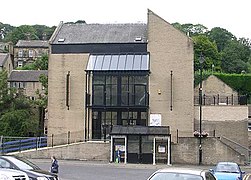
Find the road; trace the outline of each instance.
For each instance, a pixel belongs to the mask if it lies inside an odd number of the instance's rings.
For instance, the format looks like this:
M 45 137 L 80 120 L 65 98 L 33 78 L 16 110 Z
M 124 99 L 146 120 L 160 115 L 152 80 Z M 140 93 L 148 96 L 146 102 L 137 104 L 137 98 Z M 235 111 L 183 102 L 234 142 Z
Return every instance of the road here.
M 93 162 L 85 161 L 60 160 L 59 161 L 59 174 L 60 180 L 118 180 L 146 180 L 149 175 L 158 169 L 166 167 L 171 167 L 166 165 L 160 165 L 128 164 L 120 164 L 103 162 L 97 161 Z M 43 169 L 48 170 L 50 169 L 50 159 L 29 159 Z M 245 166 L 241 168 L 246 172 L 246 176 L 245 180 L 251 179 L 250 175 L 251 171 L 251 166 Z M 178 167 L 192 167 L 204 169 L 209 169 L 213 167 L 208 166 L 202 166 L 180 165 L 172 165 Z

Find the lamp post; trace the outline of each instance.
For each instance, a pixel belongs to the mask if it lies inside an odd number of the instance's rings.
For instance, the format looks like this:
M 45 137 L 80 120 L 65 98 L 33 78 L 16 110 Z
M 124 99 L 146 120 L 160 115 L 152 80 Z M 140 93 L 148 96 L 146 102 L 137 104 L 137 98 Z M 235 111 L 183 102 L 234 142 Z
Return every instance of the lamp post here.
M 201 52 L 199 59 L 200 65 L 200 79 L 199 94 L 199 114 L 200 112 L 199 117 L 199 128 L 200 132 L 199 139 L 199 165 L 203 164 L 202 163 L 202 64 L 203 64 L 205 60 L 203 55 L 202 54 Z

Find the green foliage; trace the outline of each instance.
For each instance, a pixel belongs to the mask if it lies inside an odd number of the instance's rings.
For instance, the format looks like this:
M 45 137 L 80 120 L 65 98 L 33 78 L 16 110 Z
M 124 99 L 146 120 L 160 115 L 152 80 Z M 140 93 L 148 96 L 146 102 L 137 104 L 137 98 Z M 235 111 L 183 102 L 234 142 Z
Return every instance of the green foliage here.
M 209 30 L 206 27 L 200 24 L 198 24 L 194 25 L 189 23 L 187 24 L 181 24 L 176 22 L 176 23 L 171 24 L 173 25 L 173 26 L 186 34 L 189 34 L 191 36 L 195 36 L 204 34 Z
M 33 63 L 29 64 L 27 64 L 23 67 L 20 67 L 16 69 L 23 70 L 48 70 L 48 55 L 43 55 L 43 56 L 36 59 Z
M 211 75 L 213 74 L 214 75 L 220 79 L 229 86 L 233 89 L 239 93 L 239 95 L 247 95 L 250 99 L 251 95 L 251 74 L 235 74 L 217 73 L 213 73 L 209 71 L 203 71 L 202 76 L 202 81 L 206 79 Z M 196 71 L 194 75 L 194 86 L 195 86 L 199 85 L 200 81 L 200 75 L 199 71 Z
M 231 87 L 232 88 L 238 92 L 239 92 L 240 95 L 251 95 L 251 74 L 230 74 L 216 73 L 215 76 L 216 76 Z
M 0 27 L 1 33 L 0 34 L 3 34 L 3 38 L 4 36 L 3 40 L 1 36 L 0 38 L 0 42 L 7 42 L 5 38 L 7 34 L 11 32 L 15 27 L 12 26 L 8 24 L 4 24 L 0 22 Z
M 31 134 L 36 134 L 38 131 L 38 117 L 35 112 L 37 110 L 33 108 L 34 106 L 31 101 L 21 94 L 18 93 L 13 89 L 8 88 L 7 83 L 7 73 L 6 71 L 2 71 L 1 73 L 0 71 L 0 133 L 1 135 L 10 136 L 27 136 Z
M 32 27 L 34 28 L 37 36 L 40 40 L 48 40 L 51 36 L 56 28 L 56 26 L 51 27 L 51 28 L 47 26 L 43 25 L 33 25 Z
M 219 52 L 220 52 L 224 49 L 227 44 L 233 40 L 236 40 L 236 38 L 233 34 L 229 32 L 225 29 L 218 27 L 214 27 L 216 28 L 212 28 L 211 31 L 208 32 L 207 35 L 209 37 L 210 41 L 215 42 L 217 46 Z
M 230 41 L 223 50 L 222 53 L 222 68 L 223 72 L 234 73 L 240 73 L 243 71 L 248 72 L 248 61 L 250 57 L 251 52 L 249 48 L 241 43 L 237 41 Z
M 34 121 L 32 117 L 32 113 L 29 110 L 25 109 L 17 109 L 19 110 L 14 110 L 7 112 L 3 115 L 1 116 L 0 121 L 0 129 L 1 135 L 8 136 L 28 136 L 31 134 L 37 133 L 36 132 L 37 130 L 33 128 L 38 126 L 36 121 Z
M 4 37 L 6 38 L 2 39 L 0 37 L 0 43 L 1 41 L 6 42 L 13 42 L 13 44 L 15 44 L 19 41 L 17 40 L 48 40 L 51 36 L 56 28 L 56 26 L 49 27 L 44 25 L 32 25 L 34 26 L 26 25 L 22 25 L 18 27 L 11 26 L 8 24 L 4 24 L 0 23 L 0 29 L 4 28 Z
M 14 94 L 13 90 L 8 88 L 7 77 L 8 79 L 7 71 L 0 71 L 0 116 L 6 109 L 10 108 L 13 100 L 13 92 Z
M 195 55 L 194 65 L 195 71 L 199 70 L 200 66 L 199 59 L 201 53 L 202 53 L 205 59 L 205 61 L 203 64 L 203 70 L 211 70 L 213 64 L 216 70 L 220 70 L 221 68 L 220 55 L 218 52 L 216 44 L 210 41 L 208 37 L 204 35 L 193 36 L 194 44 L 194 49 Z
M 203 69 L 208 70 L 214 67 L 214 71 L 220 72 L 231 73 L 239 73 L 243 71 L 250 73 L 251 71 L 251 40 L 244 38 L 240 38 L 239 40 L 230 32 L 225 29 L 218 27 L 212 28 L 209 32 L 207 28 L 200 24 L 192 25 L 194 24 L 186 24 L 174 23 L 173 26 L 183 32 L 190 35 L 194 41 L 195 45 L 194 46 L 194 53 L 195 51 L 194 60 L 194 69 L 195 71 L 199 70 L 200 65 L 198 60 L 201 53 L 205 57 L 205 61 Z
M 22 25 L 18 27 L 17 27 L 11 32 L 6 36 L 7 41 L 10 41 L 14 43 L 15 45 L 18 41 L 19 40 L 37 40 L 39 39 L 34 28 L 32 26 L 26 25 Z
M 200 71 L 195 71 L 194 76 L 194 86 L 195 88 L 198 84 L 199 86 L 200 80 Z M 207 79 L 211 74 L 212 76 L 212 71 L 202 71 L 202 78 L 201 79 L 202 81 Z
M 38 91 L 35 93 L 39 96 L 38 97 L 36 100 L 36 104 L 40 107 L 46 108 L 47 107 L 48 99 L 48 77 L 46 75 L 42 74 L 39 78 L 39 82 L 41 82 L 43 87 L 45 88 L 45 92 L 46 93 L 42 94 Z

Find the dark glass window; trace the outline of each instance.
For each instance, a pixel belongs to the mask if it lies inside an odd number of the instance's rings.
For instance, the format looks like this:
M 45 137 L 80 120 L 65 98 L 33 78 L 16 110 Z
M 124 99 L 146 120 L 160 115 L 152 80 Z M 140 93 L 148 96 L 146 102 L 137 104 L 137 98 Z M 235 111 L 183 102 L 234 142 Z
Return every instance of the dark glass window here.
M 144 85 L 135 85 L 135 105 L 138 106 L 142 105 L 146 105 L 146 92 L 145 94 L 146 90 L 146 86 Z
M 118 95 L 117 90 L 117 77 L 115 76 L 107 76 L 106 79 L 106 105 L 109 106 L 117 106 L 117 93 Z
M 147 106 L 148 100 L 148 86 L 147 88 L 148 81 L 148 77 L 147 75 L 143 76 L 124 76 L 98 75 L 94 74 L 93 81 L 93 105 L 96 106 Z
M 94 98 L 93 102 L 94 101 L 93 103 L 96 105 L 104 105 L 104 86 L 102 85 L 94 85 L 94 92 L 93 96 Z

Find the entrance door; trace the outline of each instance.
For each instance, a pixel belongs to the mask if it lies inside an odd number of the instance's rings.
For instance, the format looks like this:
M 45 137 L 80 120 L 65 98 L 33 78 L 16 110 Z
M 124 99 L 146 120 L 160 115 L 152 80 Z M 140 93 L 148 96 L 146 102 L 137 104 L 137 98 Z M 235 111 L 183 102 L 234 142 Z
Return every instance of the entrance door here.
M 111 143 L 110 160 L 111 162 L 120 163 L 125 163 L 126 165 L 127 161 L 127 137 L 125 136 L 111 136 Z
M 154 138 L 154 147 L 153 160 L 153 164 L 170 164 L 170 141 L 169 137 L 158 137 Z
M 128 163 L 139 163 L 140 159 L 140 136 L 134 135 L 129 135 L 128 138 Z

